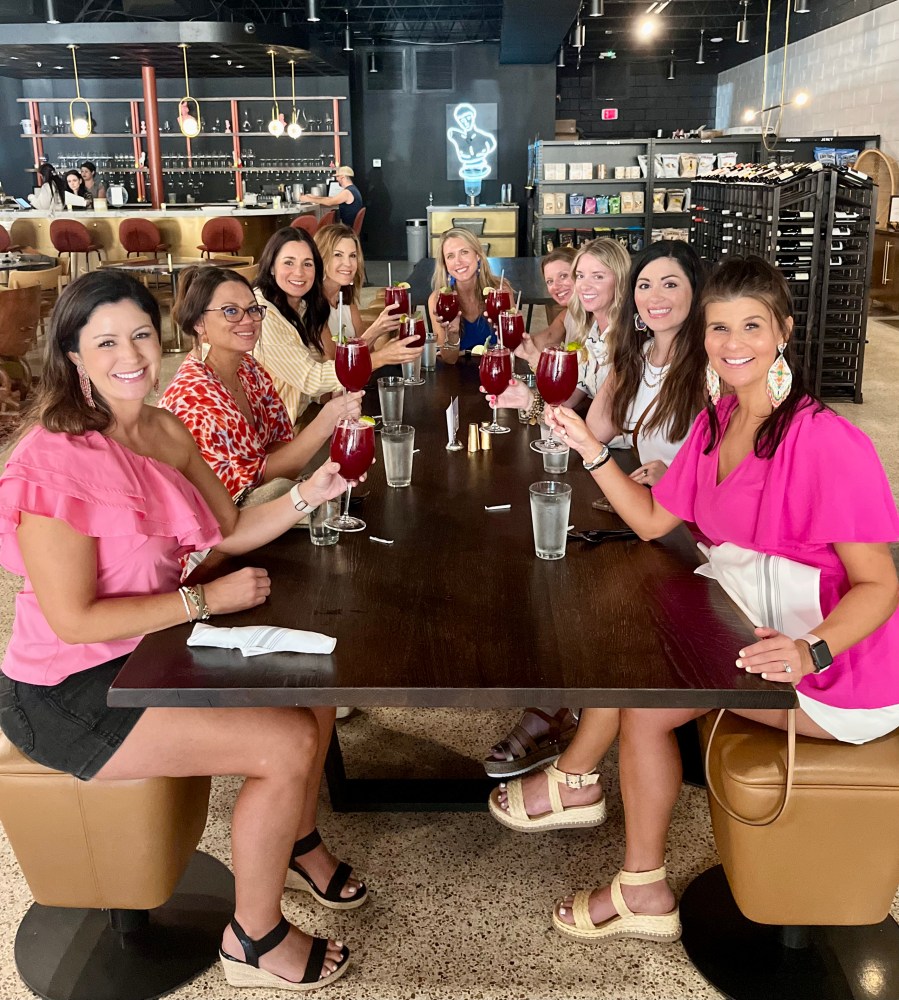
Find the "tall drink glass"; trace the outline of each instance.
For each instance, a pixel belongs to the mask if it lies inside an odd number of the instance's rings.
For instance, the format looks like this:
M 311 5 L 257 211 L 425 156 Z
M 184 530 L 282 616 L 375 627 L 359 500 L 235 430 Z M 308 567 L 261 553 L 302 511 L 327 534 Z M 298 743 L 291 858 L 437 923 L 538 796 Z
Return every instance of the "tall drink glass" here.
M 520 346 L 525 331 L 524 318 L 522 314 L 516 310 L 510 309 L 499 314 L 499 327 L 501 343 L 513 353 Z
M 509 310 L 511 306 L 511 292 L 506 288 L 492 288 L 487 290 L 486 296 L 485 309 L 489 318 L 495 326 L 498 322 L 498 318 L 501 312 Z
M 341 515 L 327 519 L 326 525 L 338 531 L 355 532 L 365 529 L 366 525 L 363 520 L 348 515 L 352 488 L 366 472 L 374 460 L 375 448 L 374 428 L 370 423 L 346 418 L 339 421 L 333 431 L 330 447 L 330 459 L 340 465 L 340 472 L 347 482 L 347 487 L 344 511 Z
M 538 363 L 536 377 L 537 388 L 546 404 L 552 407 L 556 407 L 568 400 L 577 386 L 578 366 L 578 352 L 569 351 L 562 347 L 549 347 L 542 350 Z M 531 446 L 533 450 L 540 452 L 556 451 L 567 447 L 554 439 L 551 430 L 548 439 L 532 442 Z
M 506 347 L 498 347 L 487 350 L 482 356 L 480 367 L 480 381 L 487 392 L 495 396 L 500 395 L 509 385 L 511 378 L 512 371 L 510 350 Z M 499 424 L 497 420 L 497 407 L 493 406 L 493 422 L 486 430 L 492 434 L 501 434 L 510 432 L 510 428 Z
M 438 294 L 435 309 L 436 314 L 444 323 L 449 324 L 459 315 L 460 309 L 458 294 L 454 290 L 443 288 Z
M 338 381 L 349 392 L 360 391 L 364 389 L 372 374 L 372 364 L 368 345 L 361 338 L 353 338 L 336 345 L 335 370 Z
M 394 315 L 411 314 L 411 309 L 410 290 L 408 285 L 393 285 L 385 287 L 385 306 L 399 305 L 399 310 L 394 310 Z
M 529 489 L 535 549 L 538 558 L 552 560 L 564 558 L 567 538 L 567 530 L 572 490 L 571 485 L 557 481 L 542 481 L 531 485 Z

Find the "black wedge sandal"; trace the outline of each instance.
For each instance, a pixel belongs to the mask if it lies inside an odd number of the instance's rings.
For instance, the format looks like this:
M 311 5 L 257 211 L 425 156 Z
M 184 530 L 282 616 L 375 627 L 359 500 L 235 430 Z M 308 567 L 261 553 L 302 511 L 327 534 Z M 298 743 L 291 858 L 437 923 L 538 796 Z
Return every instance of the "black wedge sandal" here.
M 234 918 L 229 925 L 243 948 L 245 961 L 241 961 L 220 950 L 220 957 L 225 977 L 229 985 L 236 987 L 267 988 L 298 992 L 310 991 L 327 985 L 337 980 L 346 972 L 349 962 L 349 950 L 344 946 L 336 969 L 324 978 L 320 978 L 327 952 L 328 938 L 312 938 L 312 944 L 303 979 L 298 982 L 285 979 L 259 967 L 259 959 L 280 944 L 290 931 L 291 924 L 283 917 L 275 928 L 258 940 L 251 939 Z
M 296 858 L 309 853 L 323 843 L 317 827 L 309 834 L 296 842 L 293 847 L 285 882 L 286 888 L 309 892 L 323 906 L 336 910 L 351 910 L 363 905 L 368 897 L 367 887 L 362 883 L 353 897 L 342 897 L 341 892 L 346 885 L 353 872 L 352 867 L 344 862 L 339 863 L 324 892 L 317 887 L 312 879 L 296 862 Z

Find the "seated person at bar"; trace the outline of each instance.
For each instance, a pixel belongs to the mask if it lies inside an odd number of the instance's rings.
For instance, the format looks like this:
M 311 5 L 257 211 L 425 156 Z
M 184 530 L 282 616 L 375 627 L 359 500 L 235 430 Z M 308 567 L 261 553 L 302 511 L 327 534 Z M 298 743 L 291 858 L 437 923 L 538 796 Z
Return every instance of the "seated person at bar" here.
M 260 256 L 255 298 L 266 307 L 261 336 L 254 352 L 256 358 L 270 376 L 287 410 L 291 423 L 295 423 L 313 400 L 340 389 L 333 361 L 325 355 L 324 344 L 331 310 L 324 292 L 324 270 L 321 256 L 313 239 L 303 230 L 286 227 L 276 232 L 269 240 Z M 393 344 L 371 351 L 372 369 L 396 363 L 397 345 Z M 397 343 L 405 347 L 411 338 Z M 415 352 L 410 352 L 409 360 L 414 360 Z
M 180 586 L 180 556 L 211 545 L 229 556 L 249 552 L 275 538 L 296 521 L 299 511 L 313 508 L 346 489 L 337 464 L 328 461 L 292 492 L 260 508 L 238 511 L 181 423 L 167 412 L 144 403 L 160 372 L 159 306 L 148 290 L 129 276 L 103 269 L 81 278 L 66 288 L 53 311 L 41 384 L 27 426 L 0 479 L 0 551 L 5 568 L 25 578 L 0 676 L 0 725 L 10 741 L 36 762 L 92 781 L 203 775 L 242 775 L 247 778 L 237 798 L 232 822 L 232 860 L 235 878 L 235 918 L 222 935 L 222 963 L 227 979 L 237 984 L 287 988 L 299 981 L 324 985 L 342 975 L 348 955 L 340 942 L 312 938 L 283 921 L 280 903 L 285 886 L 327 885 L 339 865 L 316 839 L 315 818 L 322 767 L 333 721 L 333 710 L 286 708 L 108 708 L 107 689 L 144 634 L 262 604 L 271 590 L 267 572 L 248 566 L 202 586 Z M 358 882 L 347 881 L 344 893 L 327 893 L 327 906 L 357 907 L 367 894 Z
M 645 540 L 663 537 L 684 521 L 694 523 L 708 542 L 711 572 L 756 622 L 755 641 L 734 652 L 735 667 L 796 688 L 797 710 L 731 710 L 755 722 L 819 739 L 862 744 L 899 729 L 899 586 L 888 543 L 899 539 L 899 516 L 881 463 L 868 437 L 809 393 L 794 342 L 791 294 L 781 274 L 761 258 L 727 260 L 710 278 L 702 296 L 709 401 L 662 481 L 651 491 L 644 490 L 608 459 L 608 450 L 577 415 L 562 406 L 547 417 L 572 448 L 594 467 L 590 474 L 624 520 Z M 681 765 L 673 729 L 709 711 L 709 709 L 626 709 L 621 711 L 619 765 L 626 826 L 625 870 L 607 887 L 562 900 L 552 915 L 556 930 L 583 941 L 651 935 L 654 940 L 673 941 L 681 935 L 678 908 L 664 869 L 667 834 L 681 782 Z M 575 754 L 573 743 L 558 765 L 580 788 L 559 787 L 564 813 L 601 802 L 593 753 Z M 777 593 L 770 590 L 769 574 L 756 574 L 756 552 L 789 569 L 793 584 L 776 568 L 770 576 L 782 581 Z M 775 626 L 789 613 L 791 620 L 819 621 L 803 635 L 787 635 Z M 613 902 L 618 886 L 626 907 Z
M 72 194 L 85 199 L 88 209 L 92 204 L 92 199 L 87 190 L 80 172 L 74 169 L 67 171 L 64 177 L 67 189 Z
M 81 164 L 80 173 L 83 180 L 86 192 L 86 196 L 91 204 L 95 198 L 106 198 L 106 188 L 96 176 L 96 166 L 92 161 L 86 160 Z
M 359 416 L 362 392 L 332 399 L 302 431 L 295 436 L 292 424 L 268 374 L 251 354 L 259 338 L 266 307 L 256 302 L 251 285 L 239 274 L 229 269 L 198 265 L 184 270 L 172 311 L 177 324 L 195 337 L 195 348 L 185 359 L 158 404 L 174 413 L 192 434 L 203 457 L 234 498 L 248 490 L 253 491 L 243 502 L 257 503 L 288 491 L 307 463 L 330 437 L 336 422 L 346 415 Z
M 55 211 L 61 210 L 65 207 L 64 200 L 66 185 L 52 164 L 46 162 L 39 165 L 38 172 L 41 183 L 36 193 L 29 194 L 27 199 L 36 210 Z
M 337 168 L 335 172 L 336 181 L 341 190 L 337 194 L 325 196 L 318 196 L 306 194 L 302 195 L 302 201 L 320 205 L 327 208 L 337 208 L 340 223 L 351 228 L 359 212 L 364 207 L 361 193 L 353 181 L 354 171 L 350 166 L 344 165 Z
M 485 297 L 487 289 L 500 287 L 500 279 L 493 274 L 486 256 L 477 237 L 467 229 L 453 228 L 443 233 L 436 258 L 428 309 L 442 360 L 454 364 L 460 351 L 467 351 L 488 341 L 495 342 L 495 333 L 485 313 Z M 455 319 L 447 324 L 437 315 L 436 306 L 441 288 L 451 288 L 458 294 L 460 312 Z M 503 281 L 503 288 L 509 292 L 514 304 L 516 294 L 507 281 Z
M 359 239 L 350 227 L 339 224 L 319 228 L 313 238 L 323 260 L 323 290 L 330 307 L 328 326 L 332 338 L 324 338 L 324 352 L 330 358 L 334 357 L 333 343 L 337 340 L 340 320 L 338 310 L 340 293 L 343 292 L 343 329 L 346 337 L 361 337 L 372 347 L 379 344 L 392 350 L 385 353 L 383 363 L 399 364 L 416 358 L 421 350 L 405 348 L 395 341 L 388 345 L 387 340 L 399 327 L 398 306 L 385 307 L 375 321 L 366 328 L 359 311 L 358 304 L 365 277 L 363 254 Z

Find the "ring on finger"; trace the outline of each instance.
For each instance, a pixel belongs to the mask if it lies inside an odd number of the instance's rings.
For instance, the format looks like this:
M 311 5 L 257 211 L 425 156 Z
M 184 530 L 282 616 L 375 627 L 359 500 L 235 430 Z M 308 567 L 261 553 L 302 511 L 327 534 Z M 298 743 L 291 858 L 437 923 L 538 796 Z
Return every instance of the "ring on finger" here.
M 783 661 L 783 671 L 788 674 L 792 673 L 792 669 L 790 665 L 787 661 Z

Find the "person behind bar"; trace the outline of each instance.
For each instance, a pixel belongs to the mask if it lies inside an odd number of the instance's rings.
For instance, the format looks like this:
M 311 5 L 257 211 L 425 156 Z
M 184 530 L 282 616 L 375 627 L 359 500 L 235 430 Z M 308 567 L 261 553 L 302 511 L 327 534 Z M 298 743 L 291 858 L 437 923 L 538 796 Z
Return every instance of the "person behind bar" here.
M 345 165 L 337 168 L 335 174 L 337 183 L 341 189 L 337 194 L 328 196 L 303 195 L 302 200 L 330 208 L 337 208 L 340 221 L 344 225 L 352 227 L 359 212 L 364 207 L 361 193 L 353 181 L 354 172 L 351 167 Z

